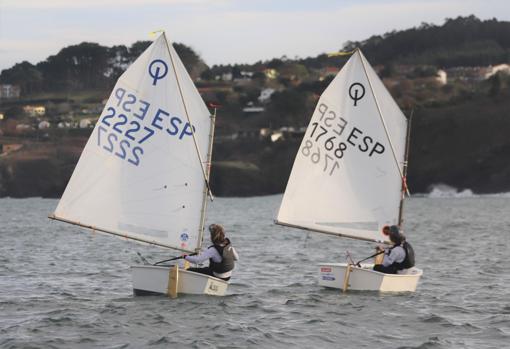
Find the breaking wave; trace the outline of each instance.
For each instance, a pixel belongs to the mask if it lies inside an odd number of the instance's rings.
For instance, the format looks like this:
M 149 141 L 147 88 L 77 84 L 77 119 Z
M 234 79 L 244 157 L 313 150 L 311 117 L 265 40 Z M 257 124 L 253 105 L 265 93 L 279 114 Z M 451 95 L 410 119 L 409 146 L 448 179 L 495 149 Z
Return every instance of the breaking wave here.
M 461 198 L 484 197 L 497 197 L 510 198 L 510 192 L 499 193 L 487 194 L 476 194 L 470 189 L 466 189 L 460 190 L 452 186 L 444 184 L 437 184 L 431 186 L 428 193 L 417 193 L 411 196 L 416 197 L 439 198 Z

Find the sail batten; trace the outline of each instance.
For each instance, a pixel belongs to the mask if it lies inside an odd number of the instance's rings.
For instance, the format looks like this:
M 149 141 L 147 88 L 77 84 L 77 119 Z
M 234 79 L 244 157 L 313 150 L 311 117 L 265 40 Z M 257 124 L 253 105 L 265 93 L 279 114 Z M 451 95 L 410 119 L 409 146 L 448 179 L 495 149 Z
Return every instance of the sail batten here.
M 398 216 L 407 120 L 360 51 L 358 49 L 322 94 L 318 102 L 298 151 L 277 217 L 277 221 L 292 226 L 340 236 L 345 236 L 372 241 L 387 241 L 380 228 L 384 225 L 398 224 Z M 375 229 L 344 229 L 357 222 L 374 223 Z M 323 222 L 335 222 L 335 224 L 327 224 Z
M 200 248 L 202 241 L 204 188 L 207 188 L 206 166 L 200 156 L 209 150 L 211 127 L 210 113 L 174 49 L 167 41 L 163 33 L 145 50 L 119 78 L 89 139 L 54 214 L 60 220 L 94 229 L 121 237 L 187 252 L 193 252 Z

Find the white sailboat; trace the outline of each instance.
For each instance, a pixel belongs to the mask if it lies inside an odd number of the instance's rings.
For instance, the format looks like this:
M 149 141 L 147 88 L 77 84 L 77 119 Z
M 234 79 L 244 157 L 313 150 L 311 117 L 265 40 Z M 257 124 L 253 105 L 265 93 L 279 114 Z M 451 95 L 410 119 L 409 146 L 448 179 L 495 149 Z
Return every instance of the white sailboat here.
M 406 136 L 408 132 L 408 121 L 362 53 L 357 49 L 335 78 L 321 95 L 297 154 L 276 220 L 276 224 L 327 234 L 383 243 L 389 243 L 388 237 L 381 232 L 384 225 L 401 225 L 406 167 Z M 357 290 L 402 291 L 415 291 L 422 271 L 416 268 L 408 269 L 405 274 L 385 274 L 372 270 L 373 264 L 333 263 L 320 263 L 319 268 L 319 284 L 328 287 Z
M 87 143 L 57 208 L 50 218 L 135 241 L 189 253 L 198 252 L 202 246 L 207 200 L 210 195 L 209 176 L 214 128 L 215 112 L 211 115 L 173 47 L 163 32 L 119 78 Z M 228 283 L 220 279 L 173 267 L 142 265 L 131 267 L 135 294 L 163 293 L 174 297 L 179 293 L 223 295 L 226 291 Z

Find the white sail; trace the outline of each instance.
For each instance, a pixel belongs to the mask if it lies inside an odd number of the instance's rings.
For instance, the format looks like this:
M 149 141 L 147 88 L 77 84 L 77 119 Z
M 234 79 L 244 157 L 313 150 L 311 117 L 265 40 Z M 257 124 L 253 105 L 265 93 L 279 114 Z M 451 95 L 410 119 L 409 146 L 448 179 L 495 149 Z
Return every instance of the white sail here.
M 357 50 L 320 97 L 296 157 L 277 218 L 277 223 L 332 234 L 374 241 L 388 241 L 381 231 L 382 226 L 388 224 L 398 224 L 398 215 L 401 191 L 407 120 L 361 52 Z
M 73 174 L 54 214 L 54 218 L 137 240 L 186 251 L 194 251 L 201 246 L 201 216 L 205 185 L 204 174 L 207 167 L 198 156 L 197 150 L 203 157 L 207 153 L 211 128 L 209 112 L 177 54 L 162 33 L 125 72 L 119 79 L 83 151 Z

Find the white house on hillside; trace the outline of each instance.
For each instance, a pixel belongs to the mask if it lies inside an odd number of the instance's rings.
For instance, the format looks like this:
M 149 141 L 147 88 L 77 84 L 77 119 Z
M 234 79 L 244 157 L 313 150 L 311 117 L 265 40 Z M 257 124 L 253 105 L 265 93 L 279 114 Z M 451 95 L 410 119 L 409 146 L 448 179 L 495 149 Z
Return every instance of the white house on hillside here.
M 23 111 L 31 117 L 42 116 L 46 115 L 45 114 L 45 107 L 43 106 L 34 106 L 28 105 L 23 107 Z
M 91 127 L 92 122 L 91 121 L 90 119 L 81 119 L 79 123 L 79 128 L 86 128 Z
M 447 83 L 447 72 L 441 69 L 437 71 L 436 80 L 442 85 L 446 85 Z
M 0 84 L 0 99 L 19 98 L 20 96 L 20 87 L 16 85 L 6 84 Z
M 500 72 L 507 74 L 510 74 L 510 65 L 508 64 L 500 64 L 498 65 L 492 66 L 486 74 L 485 77 L 485 79 L 487 79 Z
M 50 123 L 48 121 L 44 120 L 42 121 L 38 124 L 38 129 L 43 130 L 41 129 L 46 129 L 50 128 Z

